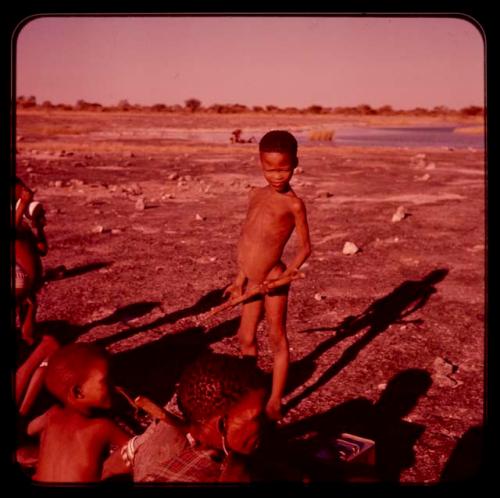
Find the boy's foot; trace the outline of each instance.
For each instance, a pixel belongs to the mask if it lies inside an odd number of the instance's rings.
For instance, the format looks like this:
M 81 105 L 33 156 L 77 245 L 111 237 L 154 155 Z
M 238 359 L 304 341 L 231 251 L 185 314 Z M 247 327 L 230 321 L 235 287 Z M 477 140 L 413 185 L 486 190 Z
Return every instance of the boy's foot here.
M 279 399 L 276 403 L 274 400 L 270 400 L 267 404 L 265 409 L 267 417 L 272 421 L 278 421 L 282 419 L 283 417 L 281 402 Z

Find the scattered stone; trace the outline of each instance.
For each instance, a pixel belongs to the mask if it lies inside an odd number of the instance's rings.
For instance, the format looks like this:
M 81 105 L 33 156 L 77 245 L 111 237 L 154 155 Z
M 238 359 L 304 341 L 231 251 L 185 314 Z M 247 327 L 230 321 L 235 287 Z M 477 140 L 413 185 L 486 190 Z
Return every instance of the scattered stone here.
M 118 188 L 118 186 L 114 184 L 112 184 L 107 187 L 110 192 L 116 192 Z
M 130 161 L 126 161 L 124 164 L 124 166 L 131 166 L 133 163 Z
M 95 233 L 100 234 L 106 232 L 104 231 L 109 231 L 109 229 L 105 229 L 102 225 L 98 225 L 92 228 L 92 233 Z
M 315 300 L 320 301 L 321 301 L 327 297 L 324 294 L 320 293 L 315 293 L 314 298 Z
M 164 270 L 166 268 L 163 266 L 156 266 L 155 268 L 155 272 Z
M 25 170 L 29 173 L 31 173 L 33 170 L 33 168 L 31 167 L 29 167 Z
M 58 155 L 60 156 L 58 157 L 64 157 L 66 155 L 66 151 L 65 150 L 61 150 Z
M 183 178 L 184 181 L 188 182 L 193 180 L 193 177 L 190 175 L 185 175 Z
M 392 217 L 392 221 L 393 223 L 398 222 L 404 219 L 407 215 L 406 211 L 404 207 L 405 206 L 399 206 L 396 211 L 393 215 Z
M 195 216 L 195 219 L 198 221 L 202 221 L 206 220 L 206 217 L 201 216 L 198 212 Z
M 329 198 L 333 196 L 333 194 L 328 191 L 321 190 L 317 192 L 316 197 L 319 198 Z
M 387 385 L 387 383 L 382 383 L 378 385 L 377 388 L 377 389 L 382 391 L 382 390 L 386 389 Z
M 84 181 L 77 179 L 71 179 L 69 182 L 72 186 L 76 187 L 80 187 L 84 185 Z
M 66 152 L 66 156 L 74 156 L 74 152 L 68 151 L 70 152 Z
M 101 215 L 103 212 L 99 209 L 95 209 L 94 212 L 95 215 Z
M 429 163 L 425 168 L 427 170 L 434 170 L 436 167 L 435 163 L 433 162 Z
M 85 167 L 86 165 L 86 163 L 82 162 L 74 162 L 73 165 L 73 167 Z
M 135 209 L 138 211 L 142 211 L 144 210 L 146 206 L 145 207 L 145 202 L 143 198 L 142 197 L 138 199 L 135 204 Z
M 54 181 L 54 187 L 59 188 L 63 186 L 63 182 L 60 180 L 56 180 L 58 181 Z
M 137 156 L 132 152 L 131 151 L 128 155 L 128 157 L 133 158 Z
M 123 230 L 121 229 L 112 229 L 111 232 L 111 234 L 118 234 L 122 233 Z
M 21 135 L 20 134 L 17 138 L 18 143 L 20 141 L 24 141 L 25 139 L 25 137 Z
M 303 168 L 299 166 L 297 166 L 294 171 L 296 175 L 297 174 L 303 174 L 304 172 Z
M 425 175 L 424 173 L 424 175 L 420 177 L 419 177 L 414 178 L 418 181 L 425 181 L 429 180 L 430 176 L 427 172 Z
M 353 255 L 357 253 L 360 249 L 354 243 L 347 241 L 349 242 L 345 242 L 344 246 L 342 251 L 344 255 Z
M 450 387 L 454 388 L 463 383 L 458 381 L 451 376 L 458 371 L 458 366 L 453 364 L 448 360 L 440 357 L 436 357 L 432 365 L 432 376 L 433 382 L 439 386 L 444 387 Z
M 170 174 L 169 174 L 167 178 L 169 180 L 173 181 L 179 179 L 179 174 L 175 172 L 174 172 Z
M 211 186 L 210 184 L 206 186 L 203 190 L 204 193 L 206 193 L 210 190 Z
M 175 197 L 175 195 L 171 193 L 166 193 L 162 195 L 161 200 L 174 199 Z

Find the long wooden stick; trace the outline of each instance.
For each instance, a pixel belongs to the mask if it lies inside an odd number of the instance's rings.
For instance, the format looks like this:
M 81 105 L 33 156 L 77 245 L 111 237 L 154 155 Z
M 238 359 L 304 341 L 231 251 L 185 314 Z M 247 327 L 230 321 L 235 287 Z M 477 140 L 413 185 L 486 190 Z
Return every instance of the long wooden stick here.
M 178 426 L 183 425 L 184 421 L 179 417 L 161 407 L 145 396 L 140 395 L 132 399 L 130 395 L 121 387 L 115 385 L 115 390 L 123 396 L 135 410 L 137 412 L 140 408 L 154 419 L 163 421 L 170 424 Z
M 281 278 L 269 281 L 267 285 L 267 289 L 263 289 L 262 285 L 257 285 L 248 290 L 240 296 L 229 300 L 211 309 L 203 315 L 203 319 L 211 317 L 216 314 L 227 309 L 229 309 L 259 294 L 266 294 L 270 291 L 288 284 L 295 280 L 304 278 L 306 274 L 300 272 Z

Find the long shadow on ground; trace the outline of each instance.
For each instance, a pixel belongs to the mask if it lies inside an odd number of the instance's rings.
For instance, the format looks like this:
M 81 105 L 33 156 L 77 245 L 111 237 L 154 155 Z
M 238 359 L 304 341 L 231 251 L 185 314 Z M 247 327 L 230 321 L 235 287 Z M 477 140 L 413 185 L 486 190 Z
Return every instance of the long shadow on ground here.
M 433 286 L 443 280 L 448 273 L 448 269 L 438 269 L 431 272 L 421 280 L 404 282 L 387 295 L 373 302 L 367 309 L 357 316 L 347 316 L 340 325 L 333 328 L 324 328 L 308 329 L 303 332 L 329 331 L 336 332 L 336 334 L 322 342 L 310 353 L 303 358 L 291 364 L 290 368 L 289 381 L 287 385 L 287 393 L 304 384 L 314 371 L 316 360 L 325 352 L 347 337 L 351 336 L 368 327 L 364 335 L 344 351 L 338 361 L 332 365 L 312 384 L 308 386 L 285 405 L 285 412 L 298 405 L 301 401 L 330 380 L 354 359 L 367 344 L 394 323 L 422 323 L 421 320 L 405 320 L 408 316 L 424 306 L 432 295 L 438 290 Z
M 389 381 L 378 401 L 374 403 L 364 397 L 350 400 L 326 411 L 284 426 L 271 436 L 261 448 L 257 456 L 261 467 L 276 475 L 282 470 L 298 469 L 297 474 L 305 473 L 314 481 L 371 481 L 398 482 L 401 471 L 412 466 L 415 460 L 414 445 L 425 429 L 421 424 L 406 422 L 403 418 L 411 412 L 421 396 L 425 395 L 432 383 L 431 377 L 427 371 L 419 369 L 409 369 L 398 373 Z M 343 463 L 339 458 L 333 442 L 343 431 L 375 441 L 375 464 L 367 464 Z
M 159 405 L 164 405 L 172 396 L 175 390 L 175 385 L 184 367 L 209 349 L 209 345 L 224 338 L 235 334 L 239 324 L 239 317 L 224 322 L 206 331 L 201 327 L 189 328 L 180 332 L 166 335 L 160 339 L 126 351 L 118 353 L 113 356 L 113 378 L 116 383 L 126 389 L 132 396 L 141 395 L 149 397 Z
M 210 291 L 199 299 L 195 304 L 179 310 L 167 314 L 149 323 L 135 327 L 130 327 L 111 336 L 97 340 L 95 343 L 102 346 L 106 346 L 119 340 L 122 340 L 142 332 L 160 327 L 167 324 L 172 324 L 182 319 L 197 315 L 205 312 L 222 302 L 222 295 L 225 288 L 219 288 Z
M 60 280 L 84 274 L 85 273 L 98 270 L 109 266 L 113 263 L 104 261 L 105 262 L 95 262 L 87 264 L 77 266 L 73 268 L 67 269 L 64 265 L 56 266 L 56 267 L 47 269 L 44 274 L 44 280 L 49 281 Z

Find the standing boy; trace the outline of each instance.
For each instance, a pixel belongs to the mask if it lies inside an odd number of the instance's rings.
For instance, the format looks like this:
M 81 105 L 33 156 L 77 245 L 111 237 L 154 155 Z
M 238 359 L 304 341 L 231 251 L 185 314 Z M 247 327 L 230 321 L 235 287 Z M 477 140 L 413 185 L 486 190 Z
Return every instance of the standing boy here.
M 260 284 L 264 293 L 270 280 L 294 275 L 311 253 L 311 249 L 305 205 L 292 189 L 289 183 L 298 164 L 296 139 L 288 131 L 274 130 L 264 135 L 259 144 L 260 160 L 264 177 L 269 185 L 251 191 L 249 197 L 249 206 L 238 247 L 238 258 L 239 272 L 233 284 L 225 292 L 233 298 L 241 295 L 245 286 L 249 288 Z M 243 355 L 257 356 L 256 330 L 264 308 L 267 320 L 270 340 L 274 353 L 274 361 L 272 391 L 266 406 L 267 416 L 274 421 L 282 418 L 281 403 L 285 387 L 289 362 L 289 352 L 286 331 L 286 320 L 288 293 L 288 287 L 281 287 L 244 304 L 238 334 Z M 299 246 L 297 253 L 287 268 L 281 259 L 286 244 L 295 228 L 297 232 Z

